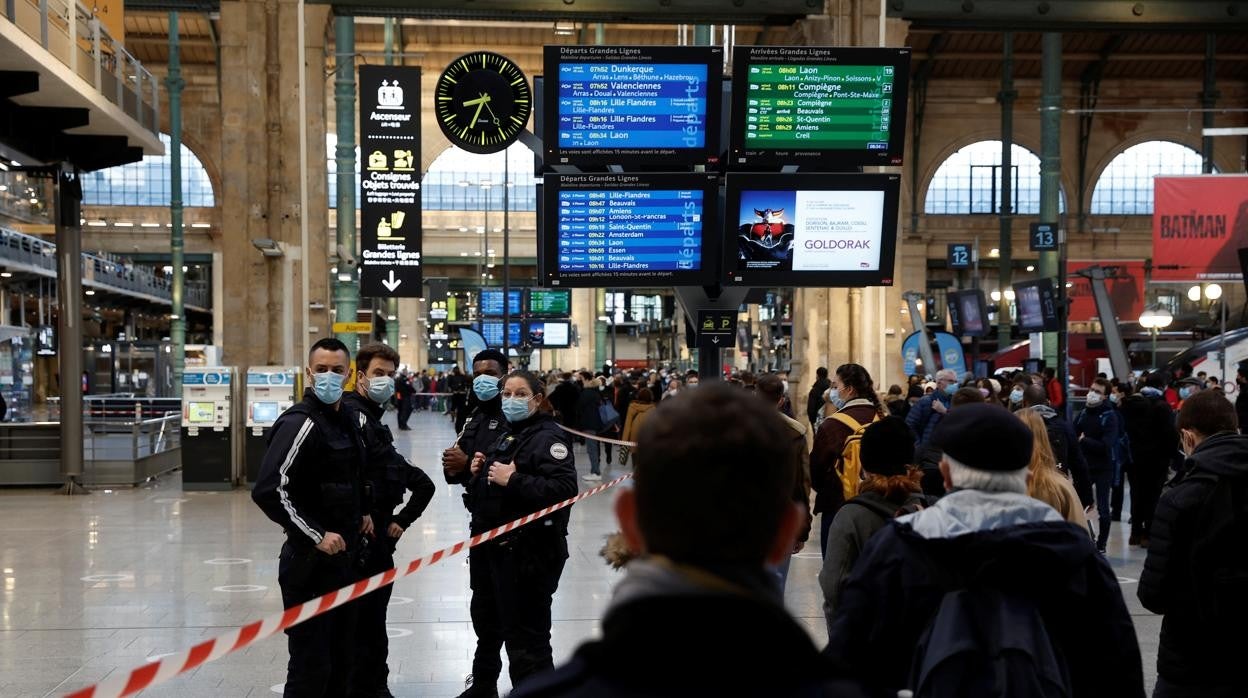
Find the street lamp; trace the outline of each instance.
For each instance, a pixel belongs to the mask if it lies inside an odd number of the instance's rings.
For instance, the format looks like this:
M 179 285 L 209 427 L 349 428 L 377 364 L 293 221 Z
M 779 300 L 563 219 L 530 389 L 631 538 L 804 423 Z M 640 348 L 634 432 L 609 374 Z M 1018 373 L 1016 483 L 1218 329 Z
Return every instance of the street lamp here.
M 1221 323 L 1219 341 L 1219 361 L 1221 368 L 1220 386 L 1225 386 L 1227 379 L 1226 325 L 1227 319 L 1227 311 L 1226 304 L 1224 300 L 1220 305 L 1220 319 Z M 1188 297 L 1191 301 L 1199 303 L 1201 296 L 1212 302 L 1221 299 L 1223 295 L 1223 289 L 1219 284 L 1213 283 L 1202 288 L 1200 285 L 1195 285 L 1188 289 Z
M 1155 371 L 1157 367 L 1156 355 L 1157 351 L 1157 337 L 1160 330 L 1169 326 L 1173 320 L 1172 314 L 1163 306 L 1159 304 L 1154 304 L 1145 308 L 1139 319 L 1139 324 L 1144 328 L 1149 330 L 1152 337 L 1152 366 Z

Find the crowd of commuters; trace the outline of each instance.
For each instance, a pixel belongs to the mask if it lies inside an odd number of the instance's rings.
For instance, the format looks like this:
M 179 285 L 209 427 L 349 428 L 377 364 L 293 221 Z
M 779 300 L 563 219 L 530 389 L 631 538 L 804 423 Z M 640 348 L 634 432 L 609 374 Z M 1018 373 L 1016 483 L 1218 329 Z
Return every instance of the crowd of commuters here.
M 584 644 L 566 665 L 555 669 L 551 646 L 552 604 L 567 558 L 568 508 L 472 548 L 469 557 L 472 626 L 478 640 L 465 696 L 495 696 L 506 649 L 514 696 L 736 695 L 824 696 L 1143 696 L 1144 682 L 1139 643 L 1106 549 L 1129 496 L 1130 544 L 1148 551 L 1137 594 L 1146 608 L 1164 614 L 1155 697 L 1239 696 L 1234 660 L 1248 650 L 1248 561 L 1230 552 L 1248 535 L 1248 439 L 1238 432 L 1248 404 L 1228 401 L 1215 377 L 1156 371 L 1129 382 L 1098 378 L 1072 407 L 1052 372 L 972 379 L 946 371 L 881 390 L 863 365 L 818 370 L 801 416 L 784 373 L 736 373 L 707 385 L 695 371 L 647 370 L 535 374 L 513 368 L 499 351 L 484 350 L 463 373 L 403 375 L 394 351 L 378 344 L 359 351 L 355 392 L 342 397 L 349 356 L 336 340 L 321 340 L 309 356 L 306 399 L 279 418 L 253 498 L 287 533 L 278 579 L 288 607 L 392 566 L 394 543 L 422 512 L 435 491 L 428 477 L 399 454 L 379 416 L 397 393 L 401 429 L 412 409 L 440 409 L 457 420 L 456 443 L 441 453 L 445 481 L 460 486 L 474 535 L 574 496 L 578 489 L 574 450 L 583 444 L 590 467 L 580 478 L 598 483 L 606 466 L 628 467 L 634 482 L 616 498 L 619 559 L 628 561 L 597 640 Z M 289 630 L 288 695 L 386 696 L 385 596 L 378 592 Z M 820 652 L 782 605 L 790 560 L 806 543 L 819 516 L 822 594 L 829 642 Z M 444 404 L 414 400 L 443 392 Z M 1248 385 L 1248 364 L 1236 380 Z

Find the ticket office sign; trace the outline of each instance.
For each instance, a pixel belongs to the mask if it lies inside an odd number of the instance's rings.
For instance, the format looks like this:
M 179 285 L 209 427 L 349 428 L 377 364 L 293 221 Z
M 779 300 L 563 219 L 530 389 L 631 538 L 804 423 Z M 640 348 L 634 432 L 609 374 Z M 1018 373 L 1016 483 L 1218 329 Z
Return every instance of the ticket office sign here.
M 359 71 L 361 155 L 359 164 L 361 179 L 361 222 L 360 283 L 361 295 L 368 297 L 418 297 L 422 295 L 422 272 L 420 99 L 421 73 L 418 67 L 378 66 L 360 66 Z

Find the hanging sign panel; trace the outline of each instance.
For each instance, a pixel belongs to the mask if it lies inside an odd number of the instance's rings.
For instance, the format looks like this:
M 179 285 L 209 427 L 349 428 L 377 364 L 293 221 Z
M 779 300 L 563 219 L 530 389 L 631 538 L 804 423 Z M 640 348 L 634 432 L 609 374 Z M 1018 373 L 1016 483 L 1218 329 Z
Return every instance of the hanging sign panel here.
M 360 291 L 364 297 L 418 297 L 422 295 L 421 224 L 420 101 L 421 73 L 418 67 L 360 66 L 359 71 L 360 108 L 361 243 L 360 254 Z
M 1238 260 L 1237 249 L 1248 246 L 1248 175 L 1163 176 L 1154 177 L 1155 202 L 1153 220 L 1153 262 L 1152 281 L 1206 281 L 1239 279 L 1243 276 Z

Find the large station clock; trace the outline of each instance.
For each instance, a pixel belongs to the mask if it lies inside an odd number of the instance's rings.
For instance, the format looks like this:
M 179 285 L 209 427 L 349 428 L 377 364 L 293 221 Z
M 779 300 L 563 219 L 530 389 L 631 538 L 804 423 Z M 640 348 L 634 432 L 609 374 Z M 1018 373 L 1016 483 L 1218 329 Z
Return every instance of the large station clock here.
M 439 126 L 450 142 L 467 151 L 480 154 L 501 152 L 517 139 L 526 126 L 532 110 L 532 92 L 526 76 L 514 62 L 503 56 L 489 51 L 478 51 L 456 58 L 440 75 L 435 86 L 435 111 Z

